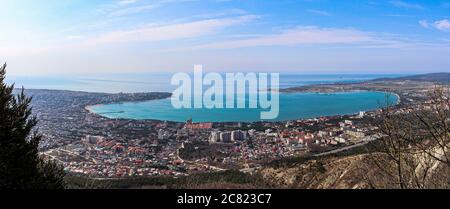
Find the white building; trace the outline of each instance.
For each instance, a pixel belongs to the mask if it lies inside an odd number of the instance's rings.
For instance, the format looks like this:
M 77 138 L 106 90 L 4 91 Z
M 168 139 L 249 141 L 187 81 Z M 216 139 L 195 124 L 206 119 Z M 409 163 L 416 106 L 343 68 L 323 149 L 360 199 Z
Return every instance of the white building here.
M 211 132 L 210 140 L 209 138 L 210 143 L 215 143 L 220 142 L 220 132 L 215 131 Z
M 364 111 L 360 111 L 358 116 L 361 118 L 363 118 L 365 114 L 365 112 Z

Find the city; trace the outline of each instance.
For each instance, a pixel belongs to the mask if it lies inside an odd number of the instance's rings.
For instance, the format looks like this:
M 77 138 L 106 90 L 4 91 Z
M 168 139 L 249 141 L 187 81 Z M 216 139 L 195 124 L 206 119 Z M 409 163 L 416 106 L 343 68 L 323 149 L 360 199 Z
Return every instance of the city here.
M 246 173 L 255 173 L 263 164 L 280 159 L 305 156 L 321 156 L 364 145 L 381 137 L 375 122 L 380 115 L 382 106 L 377 110 L 366 112 L 360 112 L 354 115 L 332 116 L 290 121 L 242 123 L 194 123 L 189 119 L 185 123 L 164 121 L 116 119 L 109 119 L 90 112 L 88 106 L 110 103 L 159 99 L 170 97 L 169 93 L 113 94 L 102 94 L 65 91 L 31 90 L 26 92 L 34 97 L 33 106 L 40 120 L 38 128 L 44 136 L 40 146 L 42 155 L 63 165 L 67 172 L 95 178 L 115 178 L 135 176 L 185 176 L 196 173 L 230 170 L 239 170 Z M 433 83 L 425 82 L 383 81 L 384 90 L 399 84 L 403 87 L 394 90 L 400 98 L 399 104 L 394 107 L 400 115 L 413 107 L 426 104 L 427 95 L 434 87 Z M 375 86 L 378 81 L 358 85 Z M 325 92 L 332 92 L 337 90 L 329 90 L 329 86 L 323 86 Z M 355 89 L 355 84 L 348 84 L 349 88 Z

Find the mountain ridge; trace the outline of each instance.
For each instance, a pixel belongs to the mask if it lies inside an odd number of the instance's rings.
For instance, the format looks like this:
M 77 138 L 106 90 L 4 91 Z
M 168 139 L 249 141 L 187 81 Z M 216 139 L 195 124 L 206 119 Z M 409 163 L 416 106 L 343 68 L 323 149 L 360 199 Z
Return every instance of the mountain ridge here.
M 416 81 L 431 82 L 446 83 L 450 83 L 450 73 L 444 72 L 440 72 L 436 73 L 421 74 L 415 75 L 405 76 L 394 78 L 378 78 L 370 81 L 401 81 L 405 80 Z

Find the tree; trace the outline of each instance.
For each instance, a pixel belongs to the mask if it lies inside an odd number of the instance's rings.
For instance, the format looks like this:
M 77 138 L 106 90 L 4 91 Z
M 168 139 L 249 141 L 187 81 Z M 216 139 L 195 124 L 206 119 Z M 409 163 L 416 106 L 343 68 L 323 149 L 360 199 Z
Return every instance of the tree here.
M 450 172 L 449 156 L 450 136 L 449 128 L 450 116 L 450 111 L 449 92 L 444 88 L 438 86 L 429 92 L 428 100 L 419 105 L 405 108 L 401 111 L 398 111 L 389 104 L 383 109 L 383 113 L 380 121 L 378 125 L 380 133 L 383 137 L 379 141 L 378 147 L 375 151 L 371 153 L 371 161 L 385 176 L 384 181 L 390 180 L 397 188 L 406 189 L 445 188 L 449 188 Z M 374 180 L 369 178 L 369 181 Z
M 42 136 L 38 134 L 35 128 L 38 122 L 36 117 L 32 115 L 32 109 L 30 105 L 32 98 L 26 96 L 23 89 L 18 95 L 13 95 L 14 85 L 5 85 L 6 63 L 0 69 L 0 188 L 5 189 L 60 189 L 64 188 L 64 172 L 60 166 L 39 156 L 38 150 L 38 146 Z

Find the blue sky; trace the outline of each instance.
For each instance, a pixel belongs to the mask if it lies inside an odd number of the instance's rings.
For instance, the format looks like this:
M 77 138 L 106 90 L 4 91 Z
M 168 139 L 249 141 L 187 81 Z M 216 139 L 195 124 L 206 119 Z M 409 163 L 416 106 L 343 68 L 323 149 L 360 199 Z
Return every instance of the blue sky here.
M 165 72 L 192 71 L 193 64 L 203 64 L 206 71 L 251 71 L 311 73 L 413 73 L 450 71 L 450 0 L 411 1 L 403 0 L 260 0 L 39 0 L 2 0 L 0 16 L 0 61 L 8 61 L 9 73 L 15 75 L 76 74 L 130 72 Z

